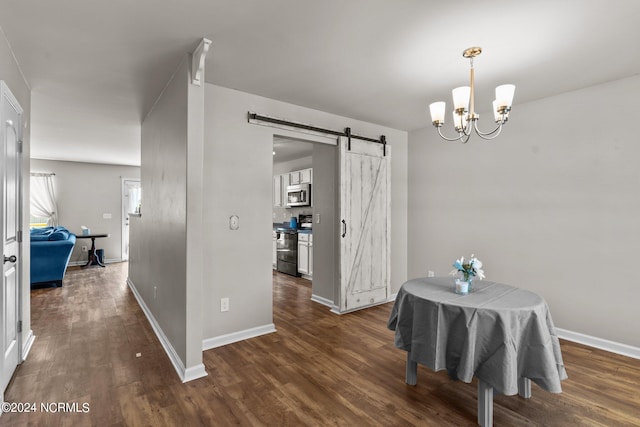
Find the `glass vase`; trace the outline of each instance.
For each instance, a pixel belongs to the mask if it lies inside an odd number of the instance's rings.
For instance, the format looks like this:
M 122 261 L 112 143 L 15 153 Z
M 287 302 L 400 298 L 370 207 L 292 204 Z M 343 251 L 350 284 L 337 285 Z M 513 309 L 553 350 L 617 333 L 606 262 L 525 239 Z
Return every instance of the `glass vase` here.
M 469 293 L 469 289 L 470 283 L 460 279 L 456 279 L 455 284 L 455 291 L 457 294 L 466 295 Z

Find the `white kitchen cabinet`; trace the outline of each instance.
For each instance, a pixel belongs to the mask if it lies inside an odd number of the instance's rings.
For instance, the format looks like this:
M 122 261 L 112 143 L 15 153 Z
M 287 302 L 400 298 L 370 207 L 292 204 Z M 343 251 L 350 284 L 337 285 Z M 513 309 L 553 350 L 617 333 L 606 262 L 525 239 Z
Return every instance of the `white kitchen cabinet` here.
M 273 203 L 274 207 L 281 207 L 283 202 L 282 179 L 282 175 L 275 175 L 273 178 Z
M 300 171 L 293 171 L 289 173 L 290 184 L 288 185 L 296 185 L 301 183 L 300 176 L 301 178 Z
M 308 275 L 313 277 L 313 235 L 311 234 L 309 235 L 308 258 L 309 271 Z
M 308 243 L 298 242 L 298 273 L 305 275 L 309 275 L 308 254 L 309 250 Z
M 282 174 L 273 176 L 273 201 L 274 207 L 287 207 L 287 186 L 290 185 L 290 173 Z
M 290 178 L 288 173 L 281 175 L 281 195 L 282 193 L 281 200 L 282 200 L 281 207 L 287 207 L 288 199 L 287 188 L 290 184 Z
M 312 184 L 312 168 L 308 168 L 303 170 L 293 171 L 289 173 L 290 185 L 304 184 L 305 183 Z
M 283 192 L 284 197 L 283 198 L 286 203 L 286 196 L 287 186 L 292 185 L 290 176 L 289 172 L 281 175 L 282 190 Z
M 312 182 L 312 168 L 307 168 L 309 169 L 304 169 L 300 171 L 298 171 L 299 178 L 299 182 L 302 183 L 306 183 L 311 184 Z
M 304 276 L 308 277 L 312 276 L 312 234 L 306 233 L 298 233 L 298 272 Z

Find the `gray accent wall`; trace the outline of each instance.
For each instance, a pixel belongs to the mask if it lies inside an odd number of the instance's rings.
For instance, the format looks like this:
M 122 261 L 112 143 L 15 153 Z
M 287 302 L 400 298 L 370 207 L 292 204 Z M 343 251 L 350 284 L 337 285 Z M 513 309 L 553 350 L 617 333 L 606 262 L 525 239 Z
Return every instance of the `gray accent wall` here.
M 318 296 L 330 301 L 338 303 L 334 291 L 339 279 L 339 215 L 338 146 L 316 143 L 313 147 L 313 154 L 314 182 L 312 191 L 314 191 L 313 222 L 313 271 L 312 291 L 314 296 Z M 319 214 L 320 222 L 316 222 Z
M 323 138 L 307 137 L 296 132 L 248 123 L 246 112 L 250 111 L 330 129 L 343 129 L 349 125 L 356 134 L 376 137 L 383 134 L 394 148 L 392 160 L 392 255 L 391 263 L 392 292 L 396 292 L 407 276 L 406 250 L 407 246 L 407 132 L 318 111 L 210 84 L 205 84 L 205 130 L 203 208 L 204 216 L 202 232 L 206 244 L 204 252 L 204 286 L 203 291 L 204 325 L 203 338 L 214 338 L 272 324 L 272 216 L 273 134 L 316 141 Z M 240 229 L 231 231 L 228 218 L 233 215 L 239 216 Z M 230 311 L 220 313 L 220 301 L 222 297 L 230 298 Z M 335 138 L 324 141 L 335 143 Z M 314 277 L 318 271 L 314 265 Z
M 488 142 L 475 137 L 466 145 L 441 140 L 433 127 L 411 132 L 409 139 L 409 277 L 426 276 L 429 269 L 446 276 L 454 259 L 474 253 L 483 261 L 487 279 L 514 285 L 536 292 L 546 299 L 557 327 L 579 333 L 636 347 L 640 347 L 640 318 L 638 307 L 640 283 L 637 272 L 640 236 L 640 167 L 640 145 L 634 131 L 636 103 L 640 96 L 640 75 L 522 104 L 517 103 L 517 93 L 509 122 L 496 140 Z M 481 111 L 480 128 L 489 129 L 491 113 Z
M 88 226 L 93 233 L 109 233 L 110 237 L 96 239 L 96 247 L 104 249 L 106 261 L 121 261 L 122 255 L 122 178 L 140 179 L 140 167 L 50 160 L 31 159 L 31 171 L 55 173 L 54 182 L 54 187 L 58 208 L 59 225 L 63 226 L 77 235 L 81 235 L 81 226 Z M 87 253 L 80 250 L 82 246 L 91 246 L 91 239 L 77 239 L 71 258 L 70 263 L 81 263 L 87 261 Z M 111 214 L 111 218 L 103 218 L 104 214 Z
M 169 342 L 186 371 L 202 365 L 202 326 L 201 279 L 202 275 L 201 248 L 202 140 L 203 87 L 191 85 L 189 80 L 190 56 L 187 54 L 142 124 L 141 179 L 143 191 L 142 215 L 131 220 L 129 278 Z
M 23 118 L 25 126 L 23 132 L 22 175 L 23 182 L 22 195 L 22 229 L 25 237 L 20 248 L 21 267 L 20 272 L 22 282 L 21 305 L 21 318 L 23 325 L 21 340 L 21 345 L 26 345 L 31 334 L 30 309 L 30 241 L 28 236 L 29 224 L 29 201 L 30 193 L 29 185 L 30 163 L 31 99 L 31 90 L 20 69 L 11 50 L 9 43 L 0 27 L 0 80 L 4 80 L 24 111 Z

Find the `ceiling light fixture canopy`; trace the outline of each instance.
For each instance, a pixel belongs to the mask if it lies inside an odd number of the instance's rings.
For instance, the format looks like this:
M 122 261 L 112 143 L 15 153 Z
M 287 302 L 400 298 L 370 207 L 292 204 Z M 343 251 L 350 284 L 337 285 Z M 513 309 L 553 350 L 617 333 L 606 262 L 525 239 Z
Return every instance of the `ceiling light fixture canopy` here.
M 482 138 L 486 140 L 493 139 L 499 135 L 503 125 L 507 122 L 515 90 L 515 85 L 507 84 L 495 87 L 496 98 L 493 102 L 494 119 L 498 126 L 493 130 L 486 133 L 479 131 L 478 126 L 479 115 L 474 112 L 474 74 L 473 59 L 482 53 L 482 47 L 470 47 L 463 52 L 463 57 L 470 59 L 470 86 L 459 87 L 452 90 L 454 108 L 453 113 L 453 125 L 459 136 L 452 138 L 445 137 L 442 133 L 441 128 L 445 122 L 446 103 L 441 101 L 429 105 L 432 123 L 438 130 L 439 136 L 448 141 L 460 140 L 463 144 L 468 142 L 473 130 Z

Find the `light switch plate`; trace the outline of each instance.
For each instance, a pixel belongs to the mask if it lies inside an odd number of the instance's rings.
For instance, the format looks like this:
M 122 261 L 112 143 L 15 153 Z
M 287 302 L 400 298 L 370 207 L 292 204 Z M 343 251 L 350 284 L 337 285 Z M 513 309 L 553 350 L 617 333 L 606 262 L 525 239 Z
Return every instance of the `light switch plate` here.
M 236 215 L 232 215 L 229 219 L 229 226 L 231 230 L 238 230 L 239 228 L 239 217 Z

